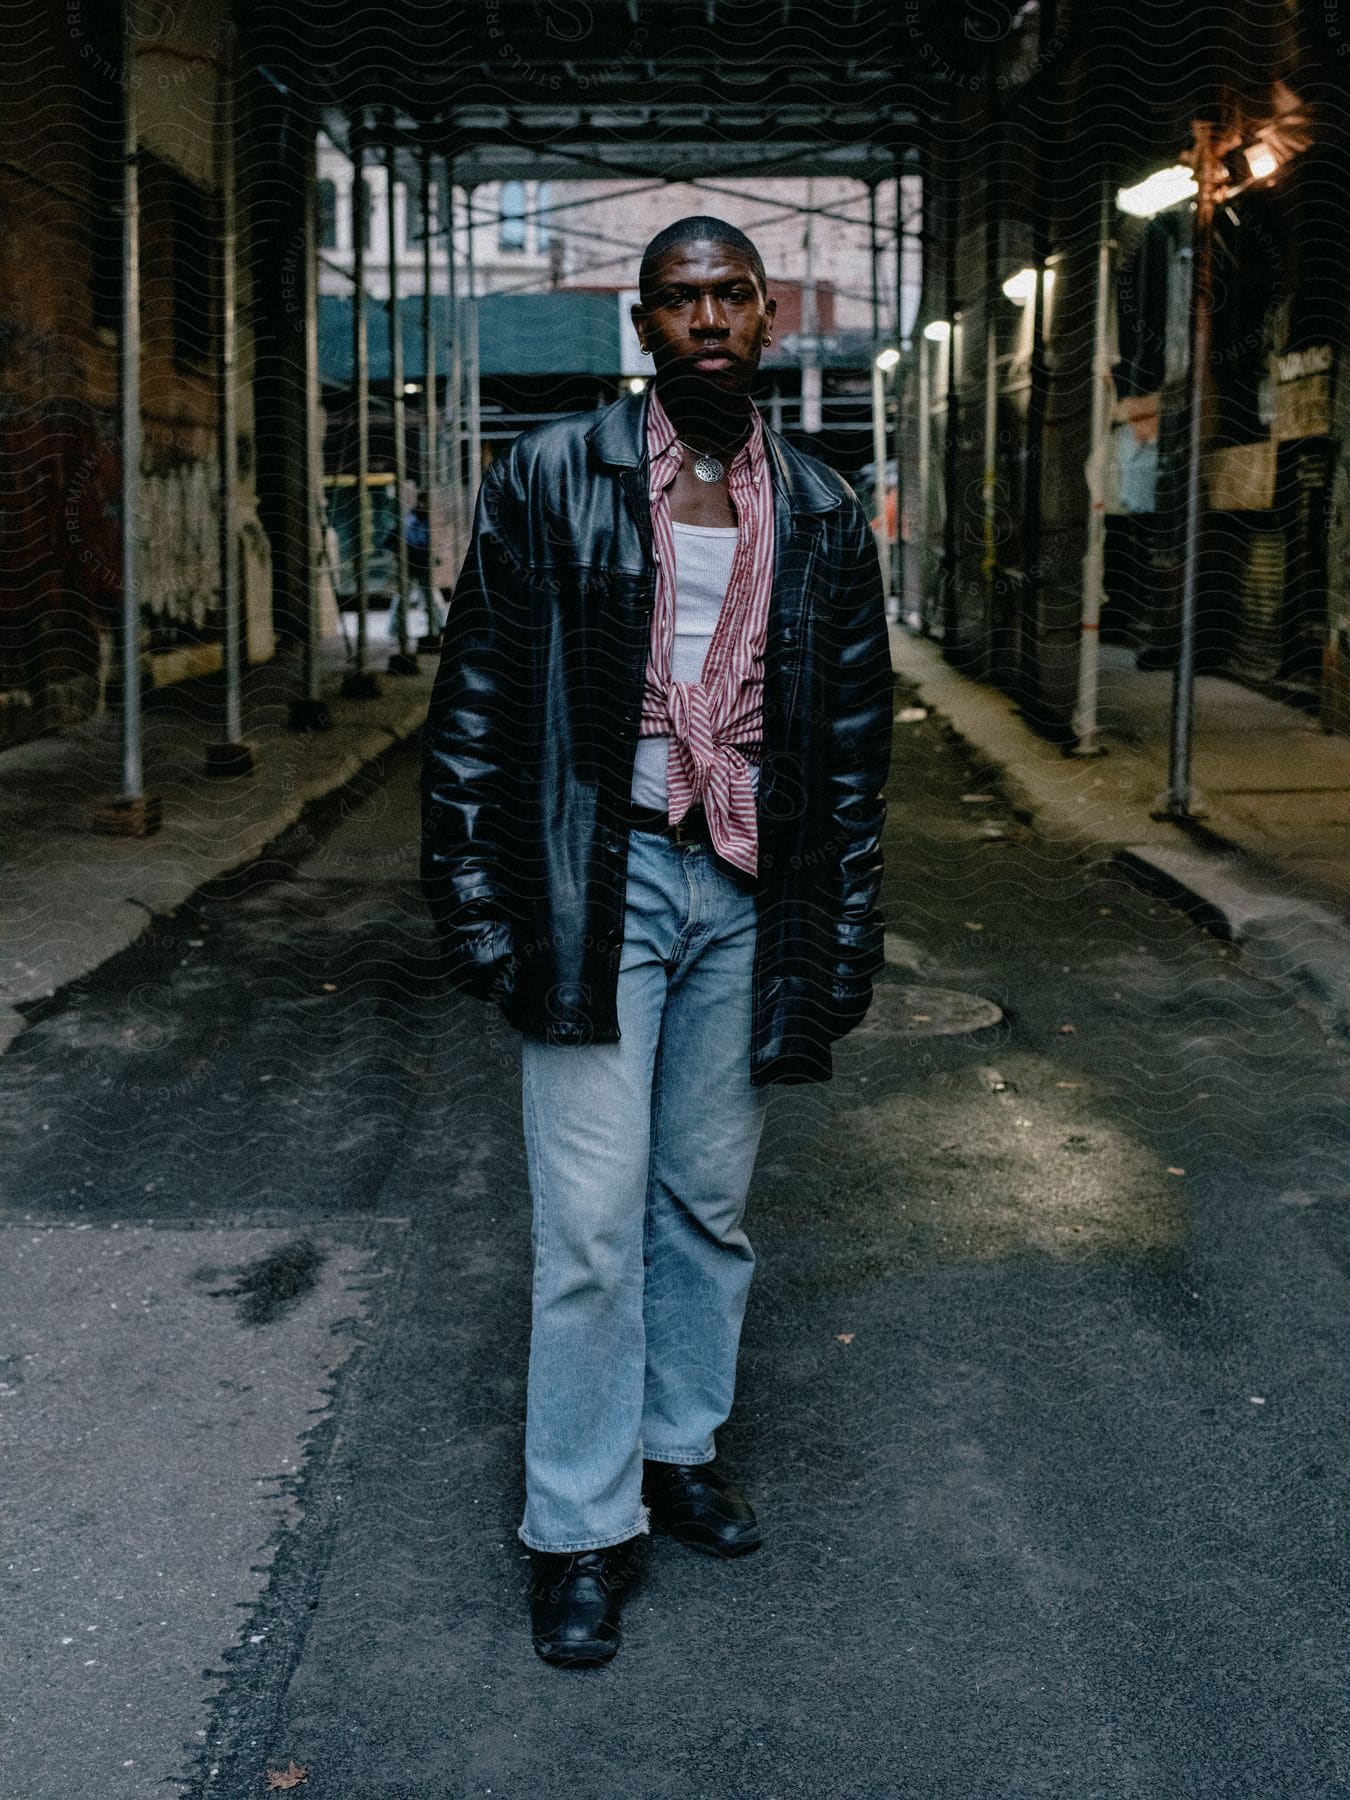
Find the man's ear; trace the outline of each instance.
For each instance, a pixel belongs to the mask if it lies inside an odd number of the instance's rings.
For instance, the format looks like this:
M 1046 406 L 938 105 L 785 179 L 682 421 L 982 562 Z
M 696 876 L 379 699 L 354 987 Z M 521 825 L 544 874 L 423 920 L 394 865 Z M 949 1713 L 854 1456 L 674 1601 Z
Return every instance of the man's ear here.
M 630 310 L 631 319 L 640 344 L 644 342 L 645 311 L 640 303 L 634 303 Z

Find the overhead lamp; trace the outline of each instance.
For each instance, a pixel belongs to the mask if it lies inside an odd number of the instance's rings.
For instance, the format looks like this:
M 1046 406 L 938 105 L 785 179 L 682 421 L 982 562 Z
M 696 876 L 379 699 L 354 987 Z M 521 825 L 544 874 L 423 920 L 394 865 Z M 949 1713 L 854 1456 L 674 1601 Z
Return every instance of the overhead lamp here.
M 626 381 L 627 392 L 635 395 L 643 393 L 647 384 L 646 379 L 642 377 L 632 377 Z
M 923 336 L 931 342 L 943 342 L 949 339 L 951 335 L 951 323 L 946 320 L 934 320 L 925 325 L 923 329 Z
M 1280 159 L 1270 145 L 1262 141 L 1244 150 L 1243 154 L 1252 179 L 1259 181 L 1264 180 L 1274 174 L 1280 165 Z
M 1011 301 L 1019 306 L 1025 306 L 1033 300 L 1037 291 L 1038 278 L 1036 268 L 1024 267 L 1006 279 L 1002 284 L 1002 292 Z
M 901 359 L 899 350 L 894 347 L 887 347 L 880 351 L 875 358 L 875 366 L 883 373 L 889 373 L 897 367 Z
M 1117 203 L 1120 210 L 1132 216 L 1146 219 L 1196 195 L 1197 185 L 1193 172 L 1182 164 L 1155 172 L 1136 185 L 1118 190 Z

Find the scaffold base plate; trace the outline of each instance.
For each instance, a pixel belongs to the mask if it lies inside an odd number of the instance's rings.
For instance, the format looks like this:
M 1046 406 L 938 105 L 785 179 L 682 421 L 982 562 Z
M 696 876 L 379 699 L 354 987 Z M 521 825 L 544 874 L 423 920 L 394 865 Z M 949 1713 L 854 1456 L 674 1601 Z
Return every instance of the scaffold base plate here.
M 100 802 L 94 809 L 92 827 L 95 832 L 108 835 L 139 837 L 152 835 L 160 829 L 162 822 L 162 806 L 159 796 L 142 795 L 129 797 L 125 796 Z

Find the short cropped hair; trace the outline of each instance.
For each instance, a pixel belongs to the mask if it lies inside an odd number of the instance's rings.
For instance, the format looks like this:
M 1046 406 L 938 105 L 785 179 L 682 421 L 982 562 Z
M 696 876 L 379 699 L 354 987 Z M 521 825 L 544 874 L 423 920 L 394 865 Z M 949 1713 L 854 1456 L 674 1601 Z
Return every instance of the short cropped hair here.
M 748 262 L 763 294 L 767 289 L 767 277 L 760 253 L 745 233 L 728 222 L 710 215 L 691 215 L 675 221 L 661 230 L 648 244 L 642 256 L 639 274 L 639 290 L 644 301 L 652 287 L 656 262 L 670 248 L 700 242 L 712 242 L 735 250 Z

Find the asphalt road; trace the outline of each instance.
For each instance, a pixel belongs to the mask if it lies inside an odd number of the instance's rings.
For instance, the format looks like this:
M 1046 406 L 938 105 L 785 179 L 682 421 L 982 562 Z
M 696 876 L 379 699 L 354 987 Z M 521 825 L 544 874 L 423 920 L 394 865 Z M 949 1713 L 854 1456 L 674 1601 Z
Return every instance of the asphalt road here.
M 745 1334 L 738 1410 L 721 1443 L 766 1523 L 766 1550 L 725 1568 L 655 1539 L 616 1663 L 596 1673 L 550 1671 L 529 1647 L 518 1516 L 530 1243 L 513 1034 L 494 1016 L 427 984 L 429 936 L 413 881 L 415 751 L 297 834 L 266 864 L 194 904 L 50 1008 L 0 1061 L 0 1431 L 6 1607 L 0 1654 L 0 1800 L 260 1795 L 267 1771 L 300 1765 L 310 1800 L 457 1800 L 585 1794 L 591 1800 L 1314 1800 L 1348 1793 L 1343 1569 L 1348 1064 L 1297 1006 L 1188 921 L 1101 863 L 1030 836 L 933 720 L 898 724 L 886 891 L 889 966 L 871 1023 L 841 1050 L 834 1083 L 775 1095 L 748 1218 L 760 1260 Z M 1001 1022 L 939 1035 L 964 1015 L 936 989 L 995 1002 Z

